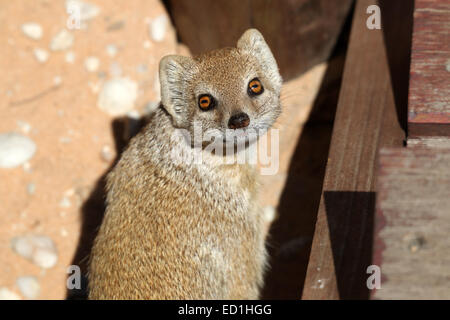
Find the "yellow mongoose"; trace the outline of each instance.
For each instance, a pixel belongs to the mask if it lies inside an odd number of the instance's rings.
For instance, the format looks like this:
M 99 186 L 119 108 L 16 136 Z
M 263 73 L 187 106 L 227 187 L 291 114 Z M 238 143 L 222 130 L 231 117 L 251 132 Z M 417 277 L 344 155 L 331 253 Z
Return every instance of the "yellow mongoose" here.
M 280 95 L 282 80 L 275 60 L 262 35 L 254 28 L 243 33 L 236 47 L 217 50 L 194 57 L 166 56 L 160 62 L 161 104 L 148 125 L 134 138 L 107 179 L 107 209 L 92 250 L 88 275 L 90 299 L 258 299 L 266 261 L 264 217 L 256 202 L 257 190 L 257 171 L 251 164 L 225 164 L 217 160 L 222 157 L 201 147 L 202 163 L 174 161 L 174 157 L 180 150 L 185 153 L 195 152 L 193 146 L 173 138 L 176 129 L 184 129 L 193 137 L 195 124 L 200 125 L 202 133 L 212 129 L 226 141 L 226 131 L 255 129 L 261 132 L 269 129 L 281 112 Z

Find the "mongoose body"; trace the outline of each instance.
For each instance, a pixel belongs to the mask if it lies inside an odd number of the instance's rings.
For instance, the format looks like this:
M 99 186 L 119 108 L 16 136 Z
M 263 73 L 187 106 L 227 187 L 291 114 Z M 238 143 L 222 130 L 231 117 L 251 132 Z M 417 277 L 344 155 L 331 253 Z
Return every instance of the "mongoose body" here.
M 215 130 L 226 140 L 225 130 L 248 129 L 268 130 L 281 111 L 279 100 L 281 80 L 274 58 L 260 33 L 252 28 L 243 34 L 236 48 L 221 49 L 192 58 L 173 56 L 164 57 L 160 63 L 161 105 L 145 128 L 132 140 L 115 167 L 107 177 L 107 209 L 91 253 L 89 273 L 89 299 L 258 299 L 266 264 L 265 236 L 266 223 L 256 201 L 258 188 L 256 168 L 250 164 L 225 164 L 219 155 L 200 149 L 201 163 L 174 159 L 179 152 L 191 157 L 197 151 L 183 139 L 173 138 L 179 128 L 194 136 L 194 124 L 201 124 L 202 130 Z

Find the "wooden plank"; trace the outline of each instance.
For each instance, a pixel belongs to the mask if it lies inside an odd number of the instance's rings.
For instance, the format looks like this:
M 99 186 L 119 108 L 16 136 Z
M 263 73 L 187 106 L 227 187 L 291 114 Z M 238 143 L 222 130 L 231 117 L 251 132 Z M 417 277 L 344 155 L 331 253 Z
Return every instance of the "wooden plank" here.
M 411 67 L 409 99 L 408 124 L 410 137 L 427 136 L 450 136 L 450 0 L 415 0 L 413 40 L 412 44 Z
M 374 291 L 373 298 L 378 299 L 450 299 L 450 148 L 436 147 L 427 147 L 423 145 L 418 148 L 414 147 L 406 149 L 381 149 L 380 164 L 379 189 L 377 200 L 377 212 L 375 226 L 375 247 L 374 264 L 381 266 L 382 279 L 381 290 Z
M 412 148 L 425 148 L 446 149 L 450 149 L 450 139 L 446 137 L 420 137 L 418 138 L 412 139 L 408 139 L 407 142 L 407 147 Z
M 375 203 L 377 154 L 380 147 L 387 146 L 402 147 L 405 135 L 397 115 L 407 112 L 406 105 L 396 106 L 389 66 L 395 66 L 408 59 L 410 46 L 407 39 L 411 37 L 409 13 L 412 13 L 411 3 L 396 1 L 379 1 L 383 12 L 389 12 L 383 27 L 390 37 L 400 38 L 405 40 L 392 42 L 393 46 L 384 46 L 383 30 L 368 30 L 366 26 L 366 10 L 368 6 L 374 4 L 374 0 L 357 0 L 353 23 L 333 132 L 317 221 L 303 293 L 302 299 L 346 299 L 369 298 L 369 293 L 366 284 L 366 268 L 371 265 L 373 221 Z M 408 82 L 408 70 L 403 74 L 395 74 L 395 79 Z M 395 94 L 407 96 L 407 90 Z
M 260 0 L 202 0 L 188 1 L 168 0 L 171 15 L 181 41 L 187 45 L 194 54 L 227 46 L 235 46 L 235 42 L 247 28 L 254 27 L 261 31 L 272 50 L 284 79 L 288 80 L 304 72 L 313 66 L 326 60 L 330 57 L 353 1 L 349 0 L 332 1 L 328 0 L 298 0 L 282 1 Z

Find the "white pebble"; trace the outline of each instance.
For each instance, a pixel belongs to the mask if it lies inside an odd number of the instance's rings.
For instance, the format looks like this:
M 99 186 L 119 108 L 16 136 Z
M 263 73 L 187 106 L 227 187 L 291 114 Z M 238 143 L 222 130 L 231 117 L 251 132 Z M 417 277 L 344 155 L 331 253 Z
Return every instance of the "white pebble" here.
M 44 63 L 48 60 L 49 56 L 49 52 L 44 49 L 39 48 L 35 48 L 33 51 L 35 57 L 40 63 Z
M 71 33 L 65 29 L 63 29 L 57 33 L 53 38 L 51 41 L 50 45 L 50 49 L 53 51 L 61 51 L 66 50 L 72 47 L 74 41 L 74 37 L 72 33 Z
M 100 88 L 100 83 L 98 82 L 93 82 L 89 81 L 88 84 L 88 85 L 93 93 L 96 94 L 99 92 Z
M 67 237 L 68 235 L 68 233 L 66 229 L 65 228 L 61 228 L 60 231 L 61 236 L 63 237 Z
M 151 46 L 151 42 L 147 40 L 143 42 L 143 46 L 145 49 L 149 49 Z
M 62 80 L 61 76 L 55 76 L 53 79 L 53 83 L 55 86 L 59 86 L 62 82 Z
M 107 145 L 106 145 L 102 147 L 101 152 L 101 157 L 105 162 L 109 162 L 113 160 L 114 156 L 114 155 L 111 148 Z
M 22 276 L 24 277 L 19 277 L 16 281 L 16 283 L 21 293 L 25 298 L 30 299 L 35 299 L 39 296 L 40 292 L 40 285 L 36 277 L 32 276 Z
M 91 56 L 87 58 L 86 58 L 84 63 L 85 67 L 88 72 L 94 72 L 98 70 L 100 64 L 100 60 L 97 57 Z
M 74 196 L 76 192 L 74 188 L 69 188 L 71 189 L 67 189 L 64 193 L 64 194 L 66 197 L 70 197 Z
M 139 73 L 144 73 L 148 72 L 148 68 L 146 64 L 140 64 L 136 67 L 136 71 Z
M 106 51 L 108 55 L 108 56 L 112 57 L 116 56 L 116 55 L 118 51 L 117 47 L 115 45 L 111 44 L 110 44 L 106 46 Z
M 27 186 L 27 192 L 29 195 L 33 195 L 35 193 L 36 187 L 34 183 L 28 183 Z
M 165 38 L 167 27 L 168 19 L 166 15 L 162 14 L 156 18 L 151 21 L 149 25 L 149 30 L 150 36 L 154 41 L 159 42 L 163 41 Z
M 59 206 L 63 208 L 67 208 L 71 207 L 71 203 L 70 199 L 66 196 L 64 196 L 61 201 L 60 200 Z
M 23 166 L 23 170 L 27 173 L 31 173 L 32 171 L 31 165 L 28 161 L 24 163 Z
M 72 142 L 72 139 L 70 137 L 66 137 L 64 136 L 59 138 L 59 142 L 63 144 L 68 144 Z
M 26 259 L 43 268 L 49 268 L 53 267 L 56 263 L 58 259 L 57 251 L 54 242 L 49 238 L 45 236 L 39 235 L 27 235 L 15 237 L 11 241 L 11 246 L 14 251 L 15 252 Z
M 52 267 L 57 264 L 58 257 L 56 253 L 51 250 L 47 249 L 38 249 L 35 253 L 33 257 L 33 262 L 37 265 L 43 268 L 47 269 Z
M 22 299 L 19 295 L 5 287 L 1 287 L 0 290 L 0 300 L 22 300 Z
M 75 53 L 72 51 L 70 51 L 66 53 L 65 57 L 65 61 L 68 63 L 73 64 L 75 60 Z
M 127 78 L 115 78 L 105 82 L 101 90 L 99 95 L 97 104 L 100 109 L 105 112 L 113 116 L 124 115 L 129 111 L 133 109 L 135 101 L 137 97 L 138 88 L 137 83 Z
M 20 237 L 16 237 L 11 240 L 11 245 L 14 251 L 21 256 L 25 258 L 30 259 L 32 255 L 33 251 L 33 243 L 30 241 L 26 239 Z
M 28 134 L 31 130 L 32 128 L 30 124 L 26 122 L 19 120 L 16 121 L 18 127 L 19 127 L 24 134 Z
M 139 121 L 139 120 L 141 117 L 139 112 L 135 110 L 132 110 L 126 113 L 127 118 L 137 121 Z
M 36 150 L 36 146 L 34 142 L 27 137 L 17 133 L 5 133 L 0 135 L 0 168 L 13 168 L 21 165 L 25 163 L 32 158 Z
M 74 11 L 79 14 L 79 18 L 84 21 L 92 19 L 96 17 L 100 13 L 100 9 L 98 6 L 79 0 L 66 0 L 65 4 L 67 12 Z
M 31 22 L 27 23 L 22 24 L 21 28 L 23 33 L 30 38 L 36 40 L 38 40 L 42 38 L 43 32 L 41 25 L 37 23 Z
M 276 215 L 276 211 L 274 207 L 270 206 L 266 206 L 265 208 L 264 206 L 263 213 L 264 221 L 268 223 L 273 222 L 275 219 Z

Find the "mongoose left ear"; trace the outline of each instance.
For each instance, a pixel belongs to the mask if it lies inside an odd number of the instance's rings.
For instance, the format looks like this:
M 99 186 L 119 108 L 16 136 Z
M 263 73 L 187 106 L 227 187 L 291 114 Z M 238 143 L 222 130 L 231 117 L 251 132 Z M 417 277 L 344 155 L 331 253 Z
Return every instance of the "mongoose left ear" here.
M 275 90 L 279 91 L 281 89 L 282 79 L 275 59 L 269 47 L 265 41 L 262 35 L 258 30 L 254 29 L 248 29 L 240 38 L 237 43 L 237 47 L 238 49 L 255 57 L 259 63 L 265 75 L 271 80 Z
M 187 101 L 190 100 L 188 87 L 191 80 L 196 69 L 195 61 L 191 58 L 177 55 L 170 55 L 162 58 L 159 65 L 159 73 L 161 92 L 161 100 L 162 104 L 169 114 L 172 116 L 175 126 L 180 127 L 184 127 L 189 124 L 188 113 L 188 106 Z

